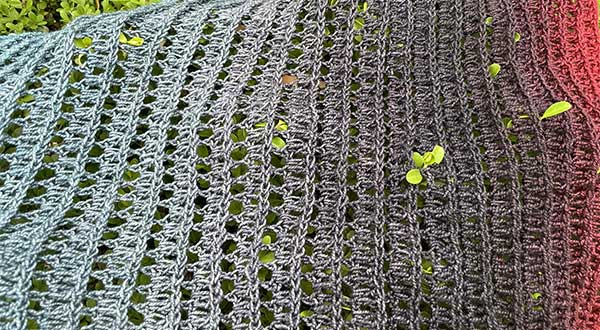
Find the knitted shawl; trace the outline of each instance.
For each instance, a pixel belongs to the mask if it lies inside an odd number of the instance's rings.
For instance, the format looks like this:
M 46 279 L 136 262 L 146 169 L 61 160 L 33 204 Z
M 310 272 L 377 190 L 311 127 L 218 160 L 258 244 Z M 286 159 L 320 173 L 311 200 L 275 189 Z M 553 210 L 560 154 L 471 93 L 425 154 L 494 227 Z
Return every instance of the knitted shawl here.
M 135 11 L 81 18 L 59 32 L 0 36 L 0 329 L 374 329 L 384 330 L 465 329 L 600 329 L 600 124 L 600 41 L 596 0 L 186 0 L 168 0 Z M 543 120 L 539 117 L 555 103 L 572 105 L 571 110 Z

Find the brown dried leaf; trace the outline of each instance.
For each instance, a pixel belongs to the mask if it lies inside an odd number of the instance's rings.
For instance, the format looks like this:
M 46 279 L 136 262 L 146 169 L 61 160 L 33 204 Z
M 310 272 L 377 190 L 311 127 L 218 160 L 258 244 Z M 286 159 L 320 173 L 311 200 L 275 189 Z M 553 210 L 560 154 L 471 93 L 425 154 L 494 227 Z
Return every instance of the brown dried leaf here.
M 287 74 L 282 76 L 282 83 L 285 85 L 290 85 L 295 83 L 298 79 L 296 76 Z

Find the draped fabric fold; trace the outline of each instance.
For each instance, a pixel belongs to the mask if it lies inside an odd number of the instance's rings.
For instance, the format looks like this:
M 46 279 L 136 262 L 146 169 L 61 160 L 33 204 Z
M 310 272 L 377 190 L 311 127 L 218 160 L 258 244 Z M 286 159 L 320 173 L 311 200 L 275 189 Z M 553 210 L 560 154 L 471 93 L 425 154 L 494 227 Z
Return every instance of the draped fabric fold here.
M 536 329 L 599 330 L 600 324 L 600 36 L 597 0 L 268 0 L 184 1 L 169 0 L 136 10 L 77 19 L 59 32 L 0 36 L 0 329 Z M 422 183 L 410 184 L 405 174 L 414 167 L 413 152 L 429 152 L 438 145 L 446 152 L 443 161 L 421 169 Z M 540 119 L 545 110 L 558 101 L 568 101 L 573 108 L 556 116 Z

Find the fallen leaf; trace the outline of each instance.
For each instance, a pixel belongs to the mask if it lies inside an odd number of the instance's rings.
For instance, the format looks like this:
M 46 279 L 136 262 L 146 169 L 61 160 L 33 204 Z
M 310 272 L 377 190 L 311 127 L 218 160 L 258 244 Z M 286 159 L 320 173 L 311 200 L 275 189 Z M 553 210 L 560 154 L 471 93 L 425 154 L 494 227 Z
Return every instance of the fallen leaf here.
M 287 74 L 282 76 L 282 83 L 285 85 L 289 85 L 293 84 L 298 80 L 296 76 Z

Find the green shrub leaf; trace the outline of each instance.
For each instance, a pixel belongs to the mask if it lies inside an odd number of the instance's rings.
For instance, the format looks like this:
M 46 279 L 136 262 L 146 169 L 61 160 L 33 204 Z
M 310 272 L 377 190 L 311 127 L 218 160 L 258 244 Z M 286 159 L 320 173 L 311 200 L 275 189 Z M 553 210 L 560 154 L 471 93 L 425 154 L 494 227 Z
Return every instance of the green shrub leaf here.
M 286 146 L 286 142 L 280 137 L 274 137 L 272 141 L 272 144 L 275 148 L 280 149 L 284 148 Z
M 434 158 L 434 162 L 437 164 L 440 164 L 444 158 L 445 154 L 445 152 L 444 148 L 438 145 L 436 145 L 433 150 L 432 153 Z
M 360 17 L 357 17 L 354 22 L 353 28 L 357 31 L 362 29 L 363 28 L 365 23 L 364 18 Z
M 360 12 L 366 12 L 368 9 L 368 3 L 365 1 L 361 6 L 359 3 L 358 10 Z
M 544 113 L 540 118 L 541 120 L 552 117 L 569 110 L 573 107 L 572 106 L 569 102 L 565 101 L 560 101 L 551 105 Z
M 272 241 L 270 236 L 269 235 L 265 235 L 262 239 L 262 243 L 266 245 L 272 244 L 271 243 Z
M 132 37 L 127 43 L 132 46 L 139 46 L 143 45 L 144 41 L 144 39 L 139 37 Z
M 424 163 L 424 167 L 426 167 L 433 164 L 435 162 L 435 158 L 433 153 L 431 152 L 426 152 L 423 157 Z
M 275 252 L 267 250 L 261 250 L 263 251 L 259 251 L 258 255 L 261 262 L 266 264 L 269 263 L 273 262 L 275 259 Z
M 281 131 L 286 131 L 288 128 L 288 126 L 286 122 L 282 120 L 279 120 L 275 128 L 276 130 Z
M 301 311 L 300 314 L 301 317 L 306 318 L 311 317 L 314 313 L 313 311 L 307 310 L 303 310 L 305 311 Z
M 412 169 L 406 173 L 406 180 L 411 184 L 417 185 L 417 184 L 421 183 L 423 178 L 419 169 Z
M 128 40 L 125 34 L 121 32 L 119 36 L 119 42 L 122 43 L 127 43 L 128 41 Z
M 80 39 L 75 39 L 74 44 L 77 48 L 81 48 L 81 49 L 90 47 L 92 44 L 93 40 L 89 37 L 85 37 Z
M 412 158 L 414 165 L 418 168 L 423 168 L 424 162 L 423 156 L 419 153 L 417 152 L 413 152 Z

